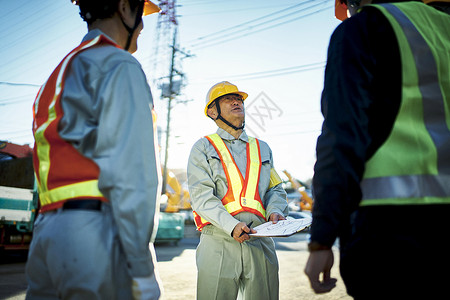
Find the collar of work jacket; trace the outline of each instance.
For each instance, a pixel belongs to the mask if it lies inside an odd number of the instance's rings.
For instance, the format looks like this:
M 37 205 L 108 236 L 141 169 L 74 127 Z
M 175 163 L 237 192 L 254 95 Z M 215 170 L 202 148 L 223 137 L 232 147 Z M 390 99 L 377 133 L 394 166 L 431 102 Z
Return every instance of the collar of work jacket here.
M 218 128 L 218 129 L 216 132 L 222 139 L 230 142 L 238 139 L 243 141 L 247 143 L 249 142 L 248 137 L 244 129 L 239 137 L 240 138 L 237 139 L 229 133 L 223 129 L 222 128 Z
M 99 29 L 95 29 L 91 30 L 83 37 L 82 42 L 84 42 L 88 40 L 91 40 L 100 35 L 102 35 L 106 37 L 112 41 L 117 44 L 117 42 L 109 36 L 107 35 Z

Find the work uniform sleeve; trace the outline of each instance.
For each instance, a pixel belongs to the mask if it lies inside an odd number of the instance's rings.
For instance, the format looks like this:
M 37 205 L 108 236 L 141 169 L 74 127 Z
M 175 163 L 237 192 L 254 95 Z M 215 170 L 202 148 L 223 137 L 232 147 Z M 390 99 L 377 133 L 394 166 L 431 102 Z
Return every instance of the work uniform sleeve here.
M 152 113 L 152 96 L 144 74 L 139 64 L 134 59 L 113 64 L 113 67 L 105 71 L 103 66 L 97 66 L 100 70 L 98 76 L 84 75 L 78 79 L 83 82 L 74 89 L 73 98 L 80 98 L 79 101 L 66 101 L 64 109 L 69 110 L 64 123 L 63 134 L 80 152 L 93 159 L 100 167 L 99 189 L 109 201 L 112 207 L 113 217 L 116 223 L 121 244 L 126 256 L 131 277 L 147 277 L 152 275 L 156 259 L 148 249 L 155 223 L 155 214 L 159 209 L 158 196 L 160 192 L 159 167 L 155 149 Z M 92 68 L 94 63 L 88 62 L 89 66 L 75 63 L 74 68 Z M 84 85 L 89 87 L 84 91 L 80 85 Z M 82 99 L 84 95 L 88 100 Z
M 289 212 L 288 208 L 287 197 L 286 193 L 281 184 L 281 181 L 277 180 L 276 177 L 280 178 L 279 177 L 274 168 L 273 158 L 271 150 L 268 145 L 260 141 L 261 147 L 266 146 L 268 150 L 270 161 L 269 165 L 265 169 L 263 165 L 263 171 L 270 173 L 271 182 L 264 196 L 263 203 L 265 204 L 266 214 L 266 218 L 268 219 L 272 213 L 277 213 L 284 216 L 287 216 Z
M 231 234 L 235 227 L 239 222 L 226 210 L 221 201 L 216 195 L 216 185 L 213 179 L 211 166 L 208 161 L 206 139 L 202 139 L 195 143 L 191 151 L 188 163 L 187 171 L 190 197 L 193 210 L 203 218 L 215 226 L 222 229 L 227 233 Z
M 150 90 L 142 70 L 137 65 L 123 64 L 113 73 L 104 90 L 104 106 L 99 121 L 99 128 L 97 149 L 102 156 L 98 159 L 100 169 L 99 188 L 106 197 L 110 199 L 121 242 L 127 257 L 128 263 L 132 277 L 147 277 L 152 274 L 156 258 L 151 256 L 149 245 L 155 222 L 155 213 L 159 208 L 158 197 L 160 191 L 157 160 L 151 110 L 153 105 Z

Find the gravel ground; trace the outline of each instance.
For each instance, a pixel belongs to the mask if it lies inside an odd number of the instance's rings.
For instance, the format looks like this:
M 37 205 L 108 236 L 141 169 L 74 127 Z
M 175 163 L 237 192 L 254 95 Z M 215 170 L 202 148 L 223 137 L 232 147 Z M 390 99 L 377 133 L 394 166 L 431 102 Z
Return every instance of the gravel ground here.
M 337 287 L 329 293 L 321 295 L 316 295 L 311 289 L 307 278 L 303 271 L 305 265 L 308 257 L 307 246 L 307 234 L 302 233 L 286 238 L 279 238 L 275 239 L 280 269 L 279 273 L 280 279 L 280 300 L 302 299 L 327 300 L 349 300 L 354 299 L 347 295 L 343 282 L 339 275 L 338 268 L 338 252 L 335 253 L 335 265 L 332 270 L 332 276 L 338 278 Z M 195 248 L 198 242 L 198 236 L 195 230 L 186 229 L 186 237 L 175 247 L 169 244 L 156 245 L 156 250 L 158 258 L 158 265 L 160 274 L 164 287 L 164 294 L 162 299 L 167 300 L 174 300 L 195 299 L 196 281 Z

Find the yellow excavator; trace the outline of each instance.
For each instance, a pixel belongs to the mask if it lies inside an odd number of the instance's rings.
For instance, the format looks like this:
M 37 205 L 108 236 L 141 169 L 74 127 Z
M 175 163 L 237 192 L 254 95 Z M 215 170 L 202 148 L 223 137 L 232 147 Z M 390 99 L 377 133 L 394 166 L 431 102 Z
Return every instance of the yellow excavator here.
M 189 192 L 183 188 L 174 172 L 168 169 L 167 176 L 166 191 L 162 196 L 158 229 L 155 239 L 155 243 L 174 242 L 176 245 L 184 236 L 185 222 L 188 222 L 192 215 L 191 205 L 189 199 Z
M 297 179 L 293 178 L 291 174 L 287 171 L 283 169 L 283 172 L 288 178 L 292 186 L 292 188 L 299 192 L 301 195 L 300 201 L 299 206 L 300 204 L 301 211 L 312 211 L 313 204 L 313 200 L 308 194 L 304 185 L 300 183 Z
M 178 212 L 181 210 L 190 210 L 191 206 L 189 200 L 189 192 L 182 187 L 174 173 L 170 170 L 167 175 L 167 184 L 172 190 L 167 189 L 165 194 L 167 197 L 167 205 L 164 211 L 170 213 Z

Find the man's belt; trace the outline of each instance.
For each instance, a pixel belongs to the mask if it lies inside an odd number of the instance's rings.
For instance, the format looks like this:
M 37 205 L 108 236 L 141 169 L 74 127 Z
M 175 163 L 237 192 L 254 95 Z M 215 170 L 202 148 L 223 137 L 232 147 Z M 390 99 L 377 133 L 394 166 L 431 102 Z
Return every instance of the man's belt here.
M 86 199 L 78 199 L 76 200 L 70 200 L 66 201 L 63 205 L 63 209 L 71 209 L 90 210 L 101 210 L 101 202 L 100 200 Z

